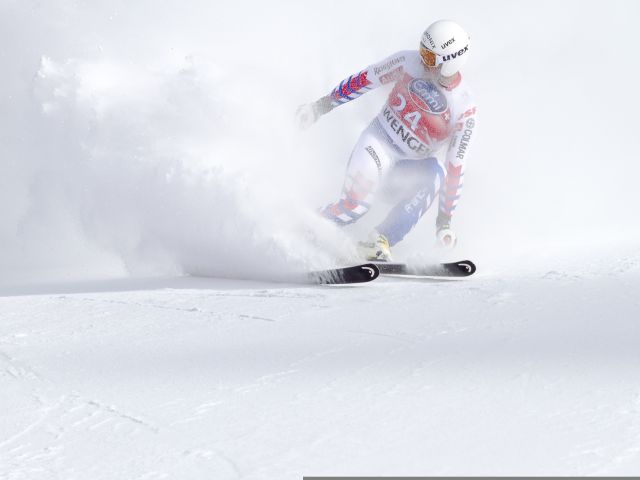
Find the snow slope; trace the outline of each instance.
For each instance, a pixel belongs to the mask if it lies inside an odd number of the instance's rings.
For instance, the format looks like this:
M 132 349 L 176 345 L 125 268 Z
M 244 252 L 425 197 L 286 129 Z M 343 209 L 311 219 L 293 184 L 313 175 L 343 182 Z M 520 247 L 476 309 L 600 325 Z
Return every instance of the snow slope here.
M 617 257 L 601 257 L 586 264 L 541 265 L 524 275 L 499 272 L 465 281 L 435 281 L 380 279 L 366 286 L 350 288 L 315 287 L 194 278 L 104 282 L 33 287 L 29 294 L 5 293 L 0 300 L 0 379 L 3 384 L 0 450 L 0 479 L 265 478 L 298 479 L 305 475 L 412 475 L 495 474 L 548 475 L 638 474 L 640 470 L 640 318 L 640 250 L 634 248 Z
M 640 63 L 629 51 L 640 6 L 633 1 L 585 2 L 404 2 L 397 12 L 381 1 L 346 12 L 344 2 L 280 2 L 276 4 L 152 1 L 0 0 L 0 168 L 0 479 L 300 478 L 306 475 L 567 474 L 640 474 L 640 367 L 639 354 L 640 224 L 637 220 L 640 140 L 633 117 L 640 107 Z M 303 135 L 290 124 L 296 106 L 325 94 L 337 81 L 394 51 L 413 47 L 427 23 L 441 17 L 455 18 L 471 32 L 475 48 L 465 71 L 480 103 L 479 131 L 455 225 L 462 241 L 451 258 L 470 257 L 480 265 L 478 275 L 460 282 L 381 279 L 369 285 L 345 289 L 291 284 L 294 274 L 353 256 L 353 241 L 374 223 L 369 218 L 357 229 L 338 231 L 313 214 L 339 192 L 345 161 L 359 132 L 379 109 L 387 92 L 378 90 L 332 113 Z M 433 211 L 396 250 L 398 258 L 432 257 Z

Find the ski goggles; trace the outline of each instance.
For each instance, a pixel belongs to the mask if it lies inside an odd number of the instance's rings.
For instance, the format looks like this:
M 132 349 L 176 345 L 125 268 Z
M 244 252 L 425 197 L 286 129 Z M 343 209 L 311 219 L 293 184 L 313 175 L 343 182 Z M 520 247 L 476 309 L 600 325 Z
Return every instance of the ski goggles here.
M 431 67 L 435 67 L 443 63 L 442 56 L 438 55 L 429 49 L 423 44 L 421 42 L 420 49 L 420 54 L 423 62 L 426 66 Z

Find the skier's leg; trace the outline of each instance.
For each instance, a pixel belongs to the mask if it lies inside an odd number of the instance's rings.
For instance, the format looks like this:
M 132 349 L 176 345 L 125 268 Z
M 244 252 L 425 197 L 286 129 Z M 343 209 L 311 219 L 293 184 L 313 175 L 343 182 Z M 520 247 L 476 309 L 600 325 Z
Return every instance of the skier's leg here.
M 370 126 L 361 135 L 351 155 L 347 168 L 346 175 L 340 198 L 337 202 L 328 205 L 320 211 L 321 215 L 341 225 L 347 225 L 358 220 L 369 211 L 377 190 L 383 177 L 389 169 L 392 163 L 392 159 L 385 145 L 386 140 L 380 137 L 379 130 Z
M 424 160 L 403 160 L 396 163 L 389 176 L 389 181 L 397 185 L 401 185 L 405 193 L 402 198 L 390 212 L 385 219 L 376 229 L 380 234 L 385 236 L 391 246 L 401 241 L 414 226 L 431 205 L 436 197 L 443 182 L 444 172 L 436 158 L 428 158 Z

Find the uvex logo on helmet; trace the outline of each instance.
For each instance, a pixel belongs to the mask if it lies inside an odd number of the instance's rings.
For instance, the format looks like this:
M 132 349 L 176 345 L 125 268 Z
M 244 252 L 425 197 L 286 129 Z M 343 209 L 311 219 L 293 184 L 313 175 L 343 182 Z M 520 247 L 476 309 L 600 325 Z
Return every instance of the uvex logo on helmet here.
M 441 45 L 441 47 L 443 50 L 448 46 L 455 42 L 455 38 L 453 36 L 451 39 Z
M 468 45 L 465 46 L 465 47 L 455 52 L 443 56 L 442 59 L 443 62 L 449 61 L 461 56 L 466 52 L 468 51 Z
M 425 31 L 423 35 L 423 44 L 424 42 L 425 44 L 424 39 L 426 38 L 431 46 L 431 48 L 435 48 L 436 46 L 435 42 L 434 41 L 429 33 Z

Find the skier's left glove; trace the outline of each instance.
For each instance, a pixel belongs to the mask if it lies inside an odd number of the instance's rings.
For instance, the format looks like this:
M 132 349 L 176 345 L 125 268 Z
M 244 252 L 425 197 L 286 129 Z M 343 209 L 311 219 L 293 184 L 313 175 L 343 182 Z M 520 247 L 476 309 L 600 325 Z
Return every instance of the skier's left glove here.
M 453 248 L 457 243 L 457 237 L 454 231 L 450 228 L 443 228 L 438 230 L 436 234 L 437 242 L 438 246 L 445 248 Z
M 436 222 L 436 243 L 439 247 L 451 249 L 457 244 L 457 236 L 455 232 L 451 229 L 450 224 L 451 218 L 439 215 Z
M 300 129 L 305 130 L 312 126 L 317 120 L 321 116 L 329 112 L 333 108 L 330 97 L 326 96 L 312 103 L 302 105 L 296 110 L 295 119 L 296 124 Z

